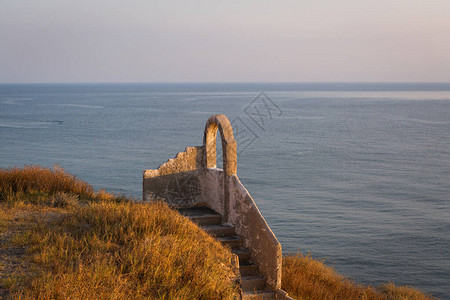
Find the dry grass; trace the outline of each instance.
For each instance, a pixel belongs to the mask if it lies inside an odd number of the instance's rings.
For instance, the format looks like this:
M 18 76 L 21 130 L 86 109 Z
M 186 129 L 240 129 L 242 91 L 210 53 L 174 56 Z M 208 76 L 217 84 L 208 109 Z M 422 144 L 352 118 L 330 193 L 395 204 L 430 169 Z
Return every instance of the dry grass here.
M 95 197 L 94 189 L 87 183 L 66 172 L 62 168 L 55 166 L 51 169 L 46 168 L 36 165 L 32 165 L 22 168 L 0 169 L 0 200 L 7 201 L 14 201 L 18 198 L 32 198 L 37 195 L 44 194 L 54 194 L 58 192 L 64 192 L 70 194 L 74 194 L 84 198 L 88 198 Z
M 424 300 L 435 299 L 430 296 L 423 293 L 411 287 L 407 286 L 397 286 L 393 283 L 388 283 L 378 288 L 382 293 L 388 297 L 388 299 L 409 300 Z
M 376 300 L 404 300 L 408 299 L 413 300 L 429 300 L 434 298 L 432 298 L 417 290 L 409 287 L 396 287 L 392 284 L 385 285 L 379 288 L 361 285 L 354 282 L 340 275 L 332 268 L 324 264 L 324 262 L 313 258 L 309 255 L 305 255 L 298 253 L 297 255 L 287 256 L 283 258 L 283 267 L 282 288 L 288 292 L 290 296 L 298 299 L 311 300 L 330 300 L 353 299 Z
M 290 295 L 304 299 L 316 299 L 320 300 L 343 299 L 366 299 L 368 300 L 383 299 L 375 289 L 358 285 L 336 273 L 332 268 L 328 267 L 321 261 L 313 259 L 312 256 L 299 254 L 296 256 L 288 256 L 283 258 L 283 279 L 282 283 L 283 287 Z
M 227 299 L 237 296 L 237 289 L 233 281 L 235 275 L 230 265 L 230 252 L 188 220 L 162 202 L 142 203 L 127 200 L 104 192 L 95 193 L 89 185 L 59 169 L 50 170 L 39 167 L 29 167 L 22 169 L 0 170 L 2 195 L 1 201 L 0 228 L 4 228 L 1 238 L 0 274 L 1 278 L 0 297 L 10 297 L 14 299 L 119 299 L 139 298 L 160 299 Z

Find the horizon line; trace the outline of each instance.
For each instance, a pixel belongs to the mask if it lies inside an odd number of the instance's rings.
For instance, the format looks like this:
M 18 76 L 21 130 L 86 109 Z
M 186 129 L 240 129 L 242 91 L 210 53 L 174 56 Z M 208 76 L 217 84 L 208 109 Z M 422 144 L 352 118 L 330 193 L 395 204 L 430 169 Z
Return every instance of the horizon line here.
M 0 82 L 0 84 L 70 84 L 450 84 L 450 81 L 116 81 L 97 81 L 85 82 L 81 81 L 63 82 L 65 81 L 57 82 L 58 81 L 52 82 L 48 81 L 38 82 L 30 81 L 32 82 Z

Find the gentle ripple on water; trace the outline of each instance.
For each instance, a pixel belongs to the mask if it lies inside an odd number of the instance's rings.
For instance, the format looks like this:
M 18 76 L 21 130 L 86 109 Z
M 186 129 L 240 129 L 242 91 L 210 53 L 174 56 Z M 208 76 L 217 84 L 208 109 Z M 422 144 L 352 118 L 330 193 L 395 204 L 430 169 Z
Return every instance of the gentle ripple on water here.
M 259 137 L 238 158 L 238 175 L 252 195 L 286 252 L 300 250 L 327 259 L 338 271 L 361 282 L 377 285 L 388 281 L 415 286 L 444 299 L 450 296 L 450 84 L 256 84 L 160 84 L 0 85 L 0 167 L 37 163 L 47 166 L 59 163 L 68 171 L 88 181 L 96 187 L 141 197 L 142 170 L 156 167 L 187 147 L 202 144 L 204 122 L 211 113 L 224 113 L 231 119 L 239 116 Z M 265 91 L 283 111 L 283 116 L 266 120 L 264 131 L 255 126 L 243 110 L 260 91 Z

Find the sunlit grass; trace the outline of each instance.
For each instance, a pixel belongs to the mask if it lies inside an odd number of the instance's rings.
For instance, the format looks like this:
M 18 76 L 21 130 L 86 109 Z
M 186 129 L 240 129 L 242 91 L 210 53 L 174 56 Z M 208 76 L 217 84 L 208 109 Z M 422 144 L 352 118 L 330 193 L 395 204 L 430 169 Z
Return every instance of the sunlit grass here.
M 232 295 L 231 269 L 226 267 L 230 254 L 215 241 L 187 220 L 163 203 L 146 204 L 125 202 L 121 203 L 100 202 L 81 207 L 57 219 L 35 220 L 36 224 L 23 234 L 20 243 L 26 241 L 32 255 L 32 263 L 42 266 L 44 270 L 39 278 L 35 278 L 31 285 L 18 293 L 26 298 L 66 298 L 70 297 L 94 299 L 103 298 L 137 298 L 144 297 L 167 298 L 197 298 L 222 299 Z M 222 264 L 224 268 L 218 267 Z
M 392 283 L 378 288 L 358 284 L 347 278 L 339 274 L 332 268 L 320 260 L 314 259 L 309 255 L 299 254 L 283 257 L 283 273 L 282 288 L 288 292 L 290 296 L 298 299 L 325 300 L 359 299 L 370 300 L 407 300 L 416 300 L 434 299 L 417 290 L 409 287 L 395 287 Z
M 132 201 L 103 192 L 95 193 L 89 185 L 59 169 L 50 170 L 39 167 L 28 167 L 24 169 L 1 170 L 1 203 L 0 228 L 6 228 L 15 233 L 8 237 L 3 236 L 5 250 L 13 259 L 8 263 L 13 266 L 17 259 L 24 267 L 24 272 L 16 272 L 12 266 L 9 275 L 2 279 L 1 288 L 7 291 L 12 298 L 31 299 L 121 299 L 140 298 L 163 299 L 225 299 L 237 297 L 237 287 L 233 281 L 235 277 L 230 264 L 231 253 L 190 221 L 161 202 L 147 203 Z M 27 249 L 25 253 L 14 253 L 21 248 Z M 32 178 L 33 183 L 26 183 L 27 178 Z M 63 181 L 58 185 L 58 176 Z M 44 181 L 49 177 L 50 183 Z
M 62 168 L 55 166 L 51 169 L 46 168 L 36 165 L 32 165 L 22 168 L 16 168 L 2 169 L 0 173 L 0 198 L 4 201 L 16 201 L 22 198 L 29 199 L 36 198 L 41 199 L 43 194 L 54 194 L 58 192 L 64 192 L 70 194 L 76 194 L 83 198 L 90 198 L 95 196 L 94 189 L 87 183 L 66 172 Z
M 393 283 L 389 283 L 379 287 L 378 289 L 390 299 L 407 300 L 422 300 L 433 299 L 433 298 L 412 287 L 406 286 L 397 286 Z

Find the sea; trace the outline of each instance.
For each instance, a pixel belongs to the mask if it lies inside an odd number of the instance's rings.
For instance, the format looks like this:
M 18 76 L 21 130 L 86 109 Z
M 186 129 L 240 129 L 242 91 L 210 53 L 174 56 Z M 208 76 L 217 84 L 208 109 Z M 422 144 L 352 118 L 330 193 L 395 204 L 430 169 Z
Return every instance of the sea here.
M 0 168 L 37 164 L 47 167 L 58 165 L 97 188 L 142 199 L 142 174 L 144 169 L 154 169 L 188 147 L 202 145 L 205 123 L 211 114 L 225 114 L 233 125 L 238 146 L 238 176 L 250 193 L 280 242 L 285 254 L 300 252 L 321 258 L 343 275 L 363 284 L 378 285 L 389 282 L 412 286 L 441 299 L 450 299 L 450 83 L 146 83 L 92 84 L 0 84 Z

